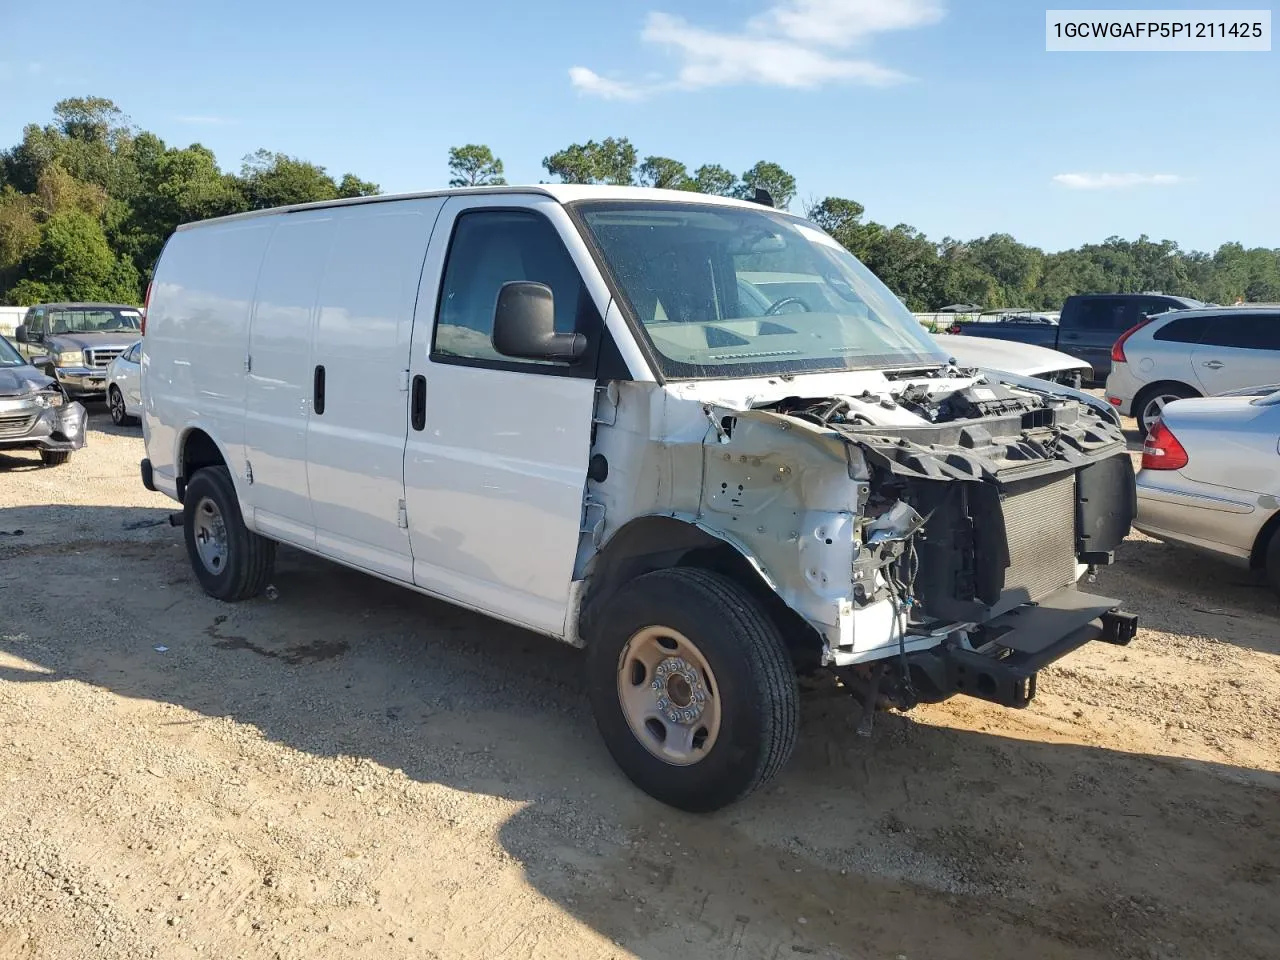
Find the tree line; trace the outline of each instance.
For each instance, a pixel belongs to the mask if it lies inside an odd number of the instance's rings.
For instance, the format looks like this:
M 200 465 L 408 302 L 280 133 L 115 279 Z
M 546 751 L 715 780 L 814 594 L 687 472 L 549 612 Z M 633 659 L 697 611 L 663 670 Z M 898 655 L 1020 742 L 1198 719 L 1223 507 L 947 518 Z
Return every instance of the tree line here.
M 381 188 L 350 173 L 335 178 L 321 166 L 278 152 L 260 150 L 244 158 L 237 173 L 222 170 L 211 151 L 198 143 L 176 148 L 133 125 L 116 104 L 102 97 L 64 99 L 54 106 L 52 123 L 27 125 L 20 143 L 0 152 L 0 301 L 16 304 L 72 299 L 138 303 L 166 237 L 181 223 L 278 205 L 378 194 Z M 953 303 L 1055 310 L 1073 293 L 1161 291 L 1219 303 L 1280 300 L 1280 249 L 1252 248 L 1229 242 L 1213 252 L 1184 251 L 1172 240 L 1112 238 L 1050 254 L 1001 233 L 966 241 L 947 237 L 935 242 L 908 224 L 889 226 L 866 219 L 863 205 L 849 198 L 829 197 L 804 201 L 800 209 L 872 269 L 914 311 L 932 311 Z M 797 180 L 777 163 L 762 160 L 740 174 L 713 162 L 692 167 L 667 156 L 641 156 L 627 137 L 612 137 L 570 145 L 542 159 L 543 170 L 558 182 L 649 186 L 746 198 L 766 189 L 781 208 L 797 202 Z M 504 165 L 486 144 L 465 144 L 448 150 L 451 187 L 505 184 Z

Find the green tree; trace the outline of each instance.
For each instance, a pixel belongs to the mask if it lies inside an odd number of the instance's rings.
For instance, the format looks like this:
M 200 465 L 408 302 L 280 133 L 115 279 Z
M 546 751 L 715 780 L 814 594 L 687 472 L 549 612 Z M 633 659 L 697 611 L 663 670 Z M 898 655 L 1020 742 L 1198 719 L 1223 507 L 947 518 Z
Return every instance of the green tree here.
M 146 163 L 139 166 L 144 189 L 127 209 L 124 219 L 108 235 L 119 252 L 130 257 L 141 275 L 148 277 L 167 237 L 180 224 L 248 210 L 248 202 L 237 179 L 219 169 L 212 151 L 198 144 L 181 149 L 168 149 L 156 138 L 157 150 L 148 145 Z
M 488 145 L 467 144 L 460 147 L 450 147 L 448 164 L 451 175 L 449 187 L 466 187 L 506 184 L 502 160 L 494 156 Z
M 941 298 L 942 272 L 936 245 L 923 234 L 911 226 L 900 224 L 892 228 L 886 228 L 878 224 L 872 224 L 862 237 L 864 251 L 857 255 L 912 311 L 927 311 L 938 305 Z
M 559 177 L 563 183 L 590 184 L 633 185 L 635 181 L 637 158 L 636 149 L 627 138 L 617 138 L 609 137 L 598 143 L 592 140 L 584 144 L 574 144 L 543 159 L 542 164 L 549 174 Z
M 795 196 L 797 187 L 795 178 L 775 162 L 760 161 L 742 175 L 739 195 L 745 199 L 753 199 L 755 190 L 759 188 L 769 191 L 777 208 L 786 209 Z
M 378 184 L 362 180 L 352 173 L 345 173 L 337 188 L 337 196 L 344 199 L 349 198 L 375 196 L 381 194 L 381 189 Z
M 724 166 L 710 164 L 701 166 L 695 171 L 692 183 L 692 189 L 701 193 L 723 196 L 736 196 L 739 189 L 738 178 Z
M 643 186 L 665 189 L 689 190 L 691 179 L 685 164 L 670 158 L 658 156 L 647 156 L 638 168 L 638 183 Z
M 240 187 L 251 210 L 336 199 L 338 195 L 338 187 L 323 167 L 283 154 L 261 149 L 245 158 L 240 175 Z
M 10 302 L 19 302 L 34 295 L 42 299 L 89 300 L 135 303 L 139 300 L 140 286 L 138 274 L 131 261 L 118 259 L 110 247 L 99 223 L 83 211 L 72 209 L 54 215 L 43 224 L 41 240 L 20 266 L 23 276 L 10 294 Z

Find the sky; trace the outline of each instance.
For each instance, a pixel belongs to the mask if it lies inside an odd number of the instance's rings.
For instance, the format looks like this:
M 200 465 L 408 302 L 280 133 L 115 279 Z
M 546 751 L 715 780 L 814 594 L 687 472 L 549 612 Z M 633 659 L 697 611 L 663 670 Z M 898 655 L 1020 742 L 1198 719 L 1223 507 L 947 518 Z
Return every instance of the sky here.
M 797 211 L 807 200 L 839 195 L 864 203 L 869 219 L 963 239 L 1001 232 L 1052 251 L 1118 236 L 1176 240 L 1184 249 L 1213 249 L 1225 241 L 1280 248 L 1280 53 L 1046 53 L 1045 6 L 1023 0 L 651 0 L 488 0 L 478 3 L 389 0 L 228 0 L 186 8 L 170 0 L 0 0 L 0 146 L 19 142 L 24 124 L 50 122 L 53 103 L 68 96 L 103 95 L 171 145 L 205 144 L 228 170 L 260 146 L 310 160 L 339 177 L 349 170 L 393 193 L 445 186 L 450 145 L 487 143 L 503 161 L 512 184 L 547 179 L 541 159 L 571 143 L 625 135 L 643 155 L 669 155 L 694 167 L 716 162 L 740 174 L 761 159 L 779 163 L 798 178 Z M 1251 3 L 1162 0 L 1147 7 L 1240 9 Z M 1129 9 L 1140 4 L 1086 1 L 1091 8 Z

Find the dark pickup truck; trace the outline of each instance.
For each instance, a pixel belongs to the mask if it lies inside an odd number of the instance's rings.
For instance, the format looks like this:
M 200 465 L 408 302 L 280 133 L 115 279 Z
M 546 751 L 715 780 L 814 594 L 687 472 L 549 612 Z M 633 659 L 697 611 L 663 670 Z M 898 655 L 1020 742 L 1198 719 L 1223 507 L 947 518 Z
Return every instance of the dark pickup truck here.
M 961 324 L 958 332 L 965 335 L 1030 343 L 1059 351 L 1091 364 L 1095 383 L 1105 381 L 1110 371 L 1112 346 L 1122 333 L 1141 322 L 1144 317 L 1172 310 L 1194 308 L 1204 305 L 1189 298 L 1159 294 L 1089 294 L 1069 297 L 1064 304 L 1058 324 L 1003 322 Z

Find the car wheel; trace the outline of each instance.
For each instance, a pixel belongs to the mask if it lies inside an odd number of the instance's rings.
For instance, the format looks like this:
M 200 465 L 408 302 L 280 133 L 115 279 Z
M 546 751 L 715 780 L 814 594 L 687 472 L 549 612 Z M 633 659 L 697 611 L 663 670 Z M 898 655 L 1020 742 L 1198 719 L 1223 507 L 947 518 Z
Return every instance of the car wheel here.
M 117 386 L 113 384 L 109 389 L 107 398 L 110 415 L 113 423 L 118 426 L 125 426 L 135 423 L 135 418 L 127 414 L 127 409 L 121 392 Z
M 1140 437 L 1145 438 L 1161 415 L 1165 406 L 1176 400 L 1201 396 L 1194 389 L 1178 384 L 1166 384 L 1151 390 L 1145 391 L 1135 400 L 1134 407 Z
M 1267 581 L 1273 590 L 1280 596 L 1280 526 L 1272 534 L 1269 542 L 1264 560 L 1264 570 Z
M 710 812 L 745 797 L 779 772 L 794 748 L 798 725 L 798 692 L 794 668 L 779 628 L 756 599 L 733 579 L 696 568 L 676 568 L 648 573 L 624 585 L 610 600 L 587 644 L 588 690 L 600 735 L 620 768 L 640 789 L 668 805 L 691 812 Z
M 184 495 L 184 533 L 190 561 L 197 579 L 206 593 L 219 600 L 236 602 L 252 598 L 264 590 L 273 568 L 275 553 L 275 543 L 248 530 L 244 523 L 233 481 L 226 467 L 208 467 L 197 471 L 187 485 Z
M 67 463 L 71 455 L 71 451 L 56 451 L 42 450 L 40 453 L 41 460 L 44 466 L 58 466 Z

